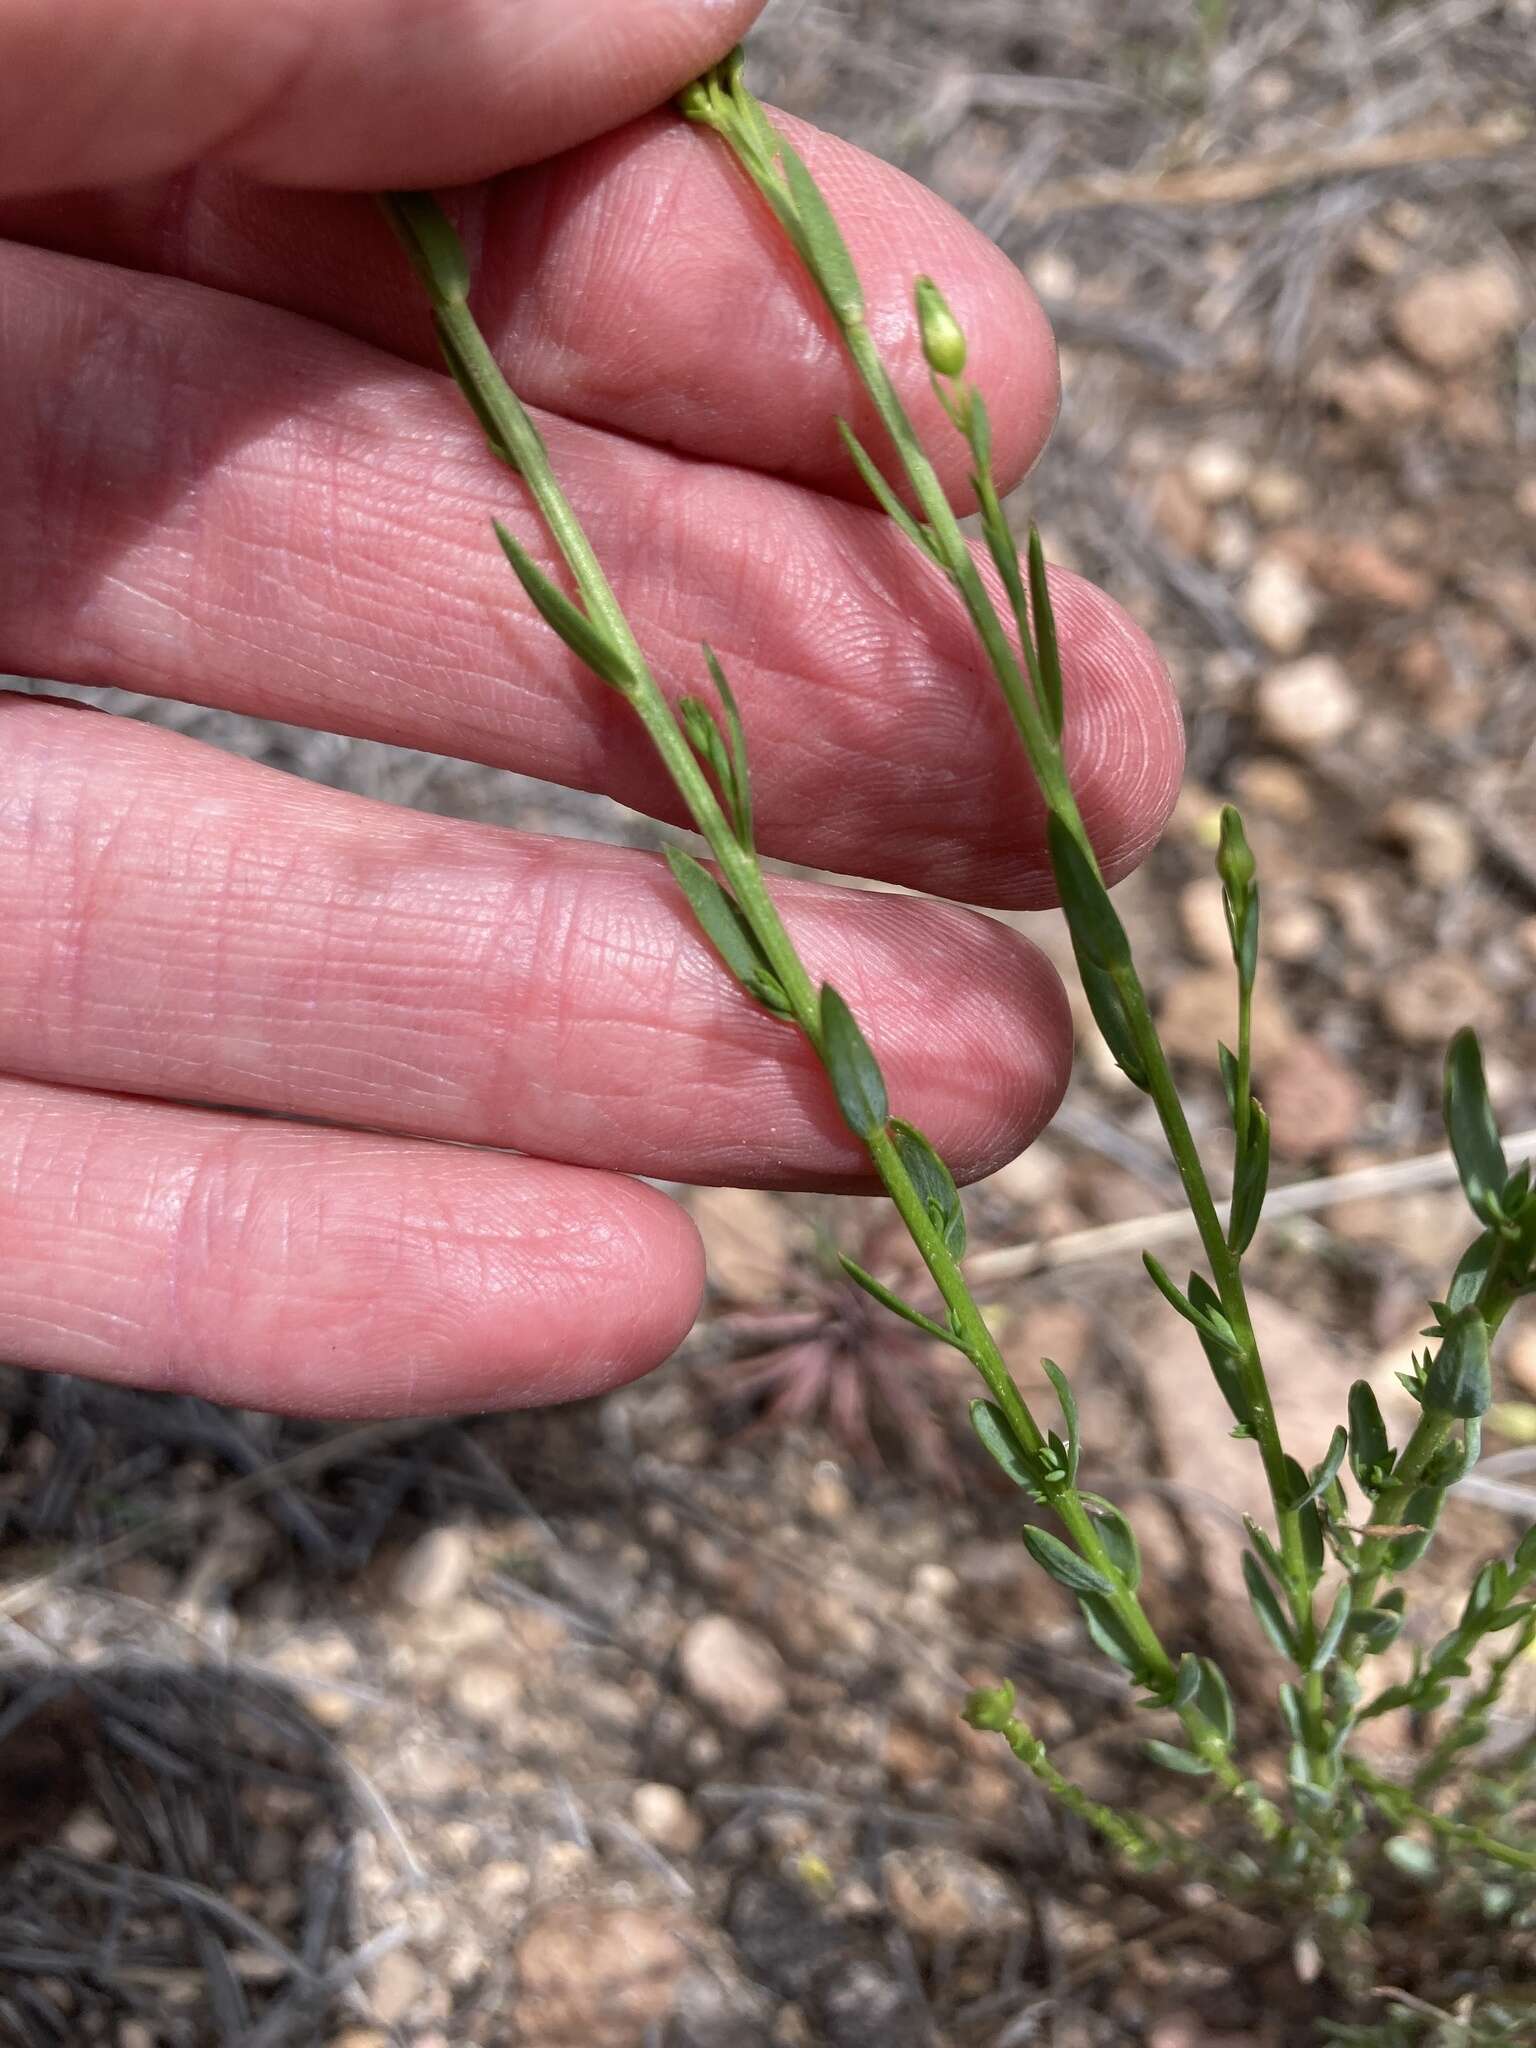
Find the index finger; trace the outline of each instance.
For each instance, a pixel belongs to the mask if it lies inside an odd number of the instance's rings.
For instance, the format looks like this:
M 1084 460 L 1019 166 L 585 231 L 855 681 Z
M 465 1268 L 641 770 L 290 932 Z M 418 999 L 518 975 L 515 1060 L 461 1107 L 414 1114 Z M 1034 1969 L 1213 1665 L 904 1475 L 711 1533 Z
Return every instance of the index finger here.
M 275 183 L 340 188 L 465 182 L 566 149 L 658 103 L 729 50 L 761 10 L 762 0 L 262 0 L 10 0 L 0 11 L 0 196 L 143 179 L 207 158 Z

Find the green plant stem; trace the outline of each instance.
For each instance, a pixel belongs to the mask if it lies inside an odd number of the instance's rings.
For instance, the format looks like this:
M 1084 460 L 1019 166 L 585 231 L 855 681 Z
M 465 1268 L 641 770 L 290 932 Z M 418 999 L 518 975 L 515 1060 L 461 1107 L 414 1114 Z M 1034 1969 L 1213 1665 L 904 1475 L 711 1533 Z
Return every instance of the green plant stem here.
M 843 337 L 847 352 L 900 460 L 926 524 L 918 541 L 952 581 L 968 611 L 1008 705 L 1048 810 L 1065 826 L 1101 883 L 1102 874 L 1068 779 L 1062 746 L 1041 715 L 1037 675 L 1027 679 L 939 478 L 923 449 L 857 302 L 820 265 L 806 221 L 789 230 Z M 1273 1505 L 1288 1594 L 1304 1658 L 1315 1644 L 1315 1624 L 1298 1514 L 1287 1505 L 1291 1481 L 1245 1293 L 1239 1256 L 1230 1248 L 1138 974 L 1129 964 L 1113 976 L 1146 1071 L 1152 1099 L 1197 1225 L 1222 1305 L 1241 1347 L 1239 1374 Z M 795 209 L 794 193 L 766 149 L 773 133 L 740 82 L 738 65 L 730 61 L 686 94 L 683 110 L 721 135 L 782 220 Z M 984 513 L 1001 519 L 996 493 L 973 434 L 969 434 L 977 460 L 978 488 Z M 1311 1674 L 1306 1682 L 1316 1749 L 1323 1750 L 1321 1678 Z M 1033 669 L 1032 643 L 1019 620 L 1021 653 Z M 1240 1036 L 1248 1044 L 1247 1004 Z M 967 416 L 950 411 L 958 426 Z
M 1393 1469 L 1392 1483 L 1377 1496 L 1369 1524 L 1392 1528 L 1400 1526 L 1415 1491 L 1434 1460 L 1458 1428 L 1459 1419 L 1448 1412 L 1426 1405 Z M 1508 1241 L 1502 1240 L 1478 1296 L 1478 1308 L 1492 1338 L 1520 1295 L 1524 1270 L 1517 1266 Z M 1373 1603 L 1389 1564 L 1391 1537 L 1370 1535 L 1369 1526 L 1351 1575 L 1354 1611 L 1360 1612 Z M 1349 1651 L 1349 1661 L 1357 1667 L 1368 1651 L 1363 1638 Z
M 1486 1715 L 1500 1698 L 1511 1671 L 1536 1640 L 1536 1617 L 1530 1616 L 1513 1628 L 1508 1646 L 1491 1659 L 1483 1681 L 1457 1708 L 1451 1721 L 1409 1783 L 1413 1797 L 1423 1800 L 1435 1791 L 1450 1774 L 1469 1744 L 1461 1738 L 1469 1724 L 1477 1726 L 1479 1741 L 1486 1732 Z M 1466 1630 L 1458 1630 L 1455 1637 L 1459 1647 Z M 1478 1639 L 1474 1633 L 1465 1647 L 1471 1648 Z
M 1051 1760 L 1045 1746 L 1021 1717 L 1011 1711 L 1005 1719 L 985 1723 L 1002 1736 L 1015 1756 L 1058 1803 L 1106 1839 L 1137 1868 L 1148 1868 L 1167 1859 L 1170 1852 L 1144 1825 L 1096 1801 L 1063 1774 Z
M 1350 1758 L 1346 1766 L 1349 1777 L 1375 1800 L 1394 1825 L 1417 1823 L 1452 1846 L 1472 1850 L 1490 1860 L 1524 1872 L 1536 1873 L 1536 1850 L 1527 1850 L 1503 1841 L 1480 1828 L 1437 1813 L 1419 1804 L 1406 1789 L 1378 1775 L 1357 1758 Z

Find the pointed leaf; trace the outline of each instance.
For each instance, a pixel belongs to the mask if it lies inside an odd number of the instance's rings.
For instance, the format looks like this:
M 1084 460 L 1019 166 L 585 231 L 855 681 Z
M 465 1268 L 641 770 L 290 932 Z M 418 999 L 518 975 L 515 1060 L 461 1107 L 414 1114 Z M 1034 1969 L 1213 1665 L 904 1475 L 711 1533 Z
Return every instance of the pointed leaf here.
M 892 1138 L 915 1189 L 953 1257 L 962 1258 L 966 1247 L 966 1223 L 958 1191 L 951 1172 L 925 1136 L 909 1123 L 893 1117 L 890 1124 Z
M 467 300 L 471 279 L 461 240 L 431 194 L 421 191 L 395 191 L 382 195 L 380 204 L 428 294 L 439 303 L 462 304 Z
M 1268 1117 L 1256 1100 L 1251 1105 L 1247 1144 L 1237 1165 L 1227 1237 L 1230 1248 L 1239 1255 L 1249 1246 L 1258 1226 L 1267 1189 L 1270 1164 L 1270 1127 Z
M 1146 1739 L 1141 1746 L 1150 1760 L 1170 1770 L 1190 1776 L 1200 1777 L 1209 1775 L 1212 1767 L 1192 1752 L 1156 1739 Z
M 1332 1662 L 1349 1620 L 1352 1604 L 1352 1588 L 1349 1580 L 1341 1583 L 1307 1668 L 1311 1672 L 1321 1672 Z
M 1391 1539 L 1388 1544 L 1387 1553 L 1389 1568 L 1395 1572 L 1406 1570 L 1418 1561 L 1430 1544 L 1444 1499 L 1444 1493 L 1439 1489 L 1419 1487 L 1410 1497 L 1403 1515 L 1403 1526 L 1410 1528 L 1410 1533 Z
M 523 588 L 539 613 L 568 647 L 600 679 L 624 693 L 633 688 L 634 677 L 626 657 L 611 645 L 604 633 L 544 573 L 500 521 L 494 521 L 494 528 L 499 542 Z
M 1081 1595 L 1078 1603 L 1089 1639 L 1101 1653 L 1142 1683 L 1142 1659 L 1139 1647 L 1126 1629 L 1112 1601 L 1093 1595 Z
M 1048 728 L 1059 739 L 1064 729 L 1063 683 L 1056 624 L 1039 530 L 1031 524 L 1028 543 L 1029 578 L 1032 610 L 1043 700 L 1042 708 Z
M 1037 1563 L 1059 1583 L 1076 1593 L 1113 1596 L 1115 1589 L 1107 1577 L 1050 1531 L 1031 1525 L 1022 1530 L 1023 1541 Z
M 1328 1491 L 1343 1462 L 1348 1446 L 1348 1433 L 1340 1425 L 1334 1431 L 1323 1460 L 1309 1475 L 1303 1475 L 1303 1486 L 1299 1496 L 1287 1504 L 1299 1508 L 1309 1502 L 1320 1500 Z
M 1447 1310 L 1453 1314 L 1472 1305 L 1479 1298 L 1498 1251 L 1500 1241 L 1497 1231 L 1489 1229 L 1476 1238 L 1459 1261 L 1447 1295 Z
M 1475 1214 L 1487 1225 L 1503 1218 L 1501 1199 L 1510 1175 L 1488 1093 L 1478 1040 L 1471 1028 L 1463 1028 L 1454 1035 L 1446 1055 L 1443 1096 L 1445 1125 L 1464 1192 Z
M 842 1114 L 855 1135 L 868 1140 L 883 1128 L 890 1113 L 886 1086 L 877 1061 L 847 1003 L 831 985 L 823 985 L 820 1001 L 823 1058 Z
M 969 1416 L 974 1432 L 983 1447 L 1014 1484 L 1031 1493 L 1038 1489 L 1038 1475 L 1013 1433 L 1001 1408 L 983 1398 L 969 1403 Z
M 1199 1691 L 1203 1675 L 1200 1661 L 1193 1653 L 1185 1652 L 1180 1660 L 1176 1683 L 1169 1704 L 1176 1711 L 1182 1711 L 1193 1703 Z
M 1358 1379 L 1350 1388 L 1348 1407 L 1351 1468 L 1358 1484 L 1371 1495 L 1389 1474 L 1393 1452 L 1376 1395 L 1368 1382 Z
M 1083 990 L 1096 1026 L 1116 1063 L 1133 1085 L 1144 1092 L 1148 1089 L 1148 1079 L 1120 993 L 1109 973 L 1088 957 L 1074 939 L 1074 956 Z
M 784 136 L 775 132 L 776 145 L 804 248 L 816 282 L 839 321 L 845 326 L 862 318 L 865 303 L 857 272 L 841 232 L 803 160 Z
M 1071 828 L 1053 811 L 1047 819 L 1048 849 L 1058 892 L 1075 943 L 1096 966 L 1108 974 L 1131 966 L 1130 946 L 1124 927 L 1112 903 L 1107 888 Z
M 1055 1389 L 1066 1429 L 1068 1453 L 1066 1475 L 1067 1484 L 1075 1486 L 1080 1456 L 1080 1426 L 1077 1406 L 1071 1386 L 1064 1372 L 1053 1360 L 1043 1358 L 1042 1367 Z
M 876 1278 L 840 1251 L 837 1256 L 842 1269 L 854 1283 L 889 1310 L 927 1334 L 957 1349 L 962 1348 L 954 1334 L 903 1300 Z
M 702 652 L 719 698 L 724 719 L 729 759 L 728 804 L 738 844 L 748 851 L 753 848 L 753 821 L 751 784 L 746 752 L 744 731 L 736 699 L 723 669 L 713 649 L 707 642 L 702 644 Z
M 1124 1514 L 1110 1503 L 1099 1501 L 1093 1510 L 1101 1538 L 1114 1566 L 1128 1587 L 1133 1591 L 1140 1585 L 1142 1569 L 1139 1547 L 1134 1532 Z
M 1227 1680 L 1217 1664 L 1207 1658 L 1199 1658 L 1200 1680 L 1195 1702 L 1204 1716 L 1221 1734 L 1225 1743 L 1230 1746 L 1236 1735 L 1236 1719 L 1235 1706 Z
M 1277 1596 L 1252 1553 L 1245 1551 L 1242 1556 L 1242 1570 L 1250 1601 L 1262 1628 L 1275 1648 L 1288 1659 L 1296 1661 L 1296 1647 L 1294 1634 Z
M 1474 1306 L 1455 1315 L 1424 1378 L 1424 1399 L 1427 1407 L 1463 1418 L 1481 1417 L 1492 1403 L 1492 1390 L 1488 1327 L 1480 1312 Z
M 778 1016 L 790 1015 L 789 999 L 737 905 L 712 874 L 685 850 L 669 845 L 663 850 L 670 870 L 689 903 L 697 922 L 728 968 L 749 994 Z
M 842 418 L 837 418 L 836 426 L 863 481 L 881 508 L 909 541 L 931 560 L 937 558 L 931 537 L 901 502 L 855 434 Z

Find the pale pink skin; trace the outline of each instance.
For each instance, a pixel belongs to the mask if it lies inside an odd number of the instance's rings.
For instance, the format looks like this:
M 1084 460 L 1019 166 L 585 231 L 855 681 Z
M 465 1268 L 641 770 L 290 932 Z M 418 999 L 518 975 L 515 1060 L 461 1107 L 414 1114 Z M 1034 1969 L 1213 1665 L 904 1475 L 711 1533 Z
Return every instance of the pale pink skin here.
M 0 669 L 176 696 L 509 766 L 680 815 L 625 707 L 583 674 L 522 601 L 487 529 L 494 508 L 532 541 L 537 527 L 438 372 L 412 280 L 358 188 L 490 179 L 454 199 L 479 272 L 477 302 L 669 691 L 702 689 L 701 637 L 719 649 L 743 705 L 766 852 L 996 906 L 1049 901 L 1040 813 L 998 696 L 947 593 L 852 484 L 829 419 L 869 420 L 820 309 L 715 141 L 649 109 L 743 32 L 757 0 L 177 0 L 21 0 L 0 23 L 0 381 Z M 307 785 L 151 728 L 16 696 L 0 699 L 0 1357 L 299 1413 L 396 1414 L 574 1398 L 624 1381 L 669 1354 L 697 1312 L 703 1263 L 686 1214 L 628 1176 L 864 1190 L 868 1175 L 803 1044 L 733 991 L 654 858 L 428 818 Z M 806 960 L 852 1000 L 885 1064 L 894 1103 L 970 1178 L 1027 1145 L 1058 1103 L 1071 1057 L 1068 1008 L 1050 967 L 1017 936 L 965 909 L 788 883 L 775 889 Z M 957 310 L 993 414 L 1002 481 L 1022 475 L 1048 434 L 1058 392 L 1051 336 L 1023 280 L 937 198 L 831 138 L 794 130 L 843 223 L 906 394 L 961 504 L 965 454 L 937 417 L 907 311 L 912 273 L 931 270 Z M 1180 766 L 1178 714 L 1154 651 L 1105 596 L 1059 575 L 1073 774 L 1096 844 L 1114 873 L 1135 865 L 1168 815 Z M 196 1102 L 279 1112 L 252 1122 Z

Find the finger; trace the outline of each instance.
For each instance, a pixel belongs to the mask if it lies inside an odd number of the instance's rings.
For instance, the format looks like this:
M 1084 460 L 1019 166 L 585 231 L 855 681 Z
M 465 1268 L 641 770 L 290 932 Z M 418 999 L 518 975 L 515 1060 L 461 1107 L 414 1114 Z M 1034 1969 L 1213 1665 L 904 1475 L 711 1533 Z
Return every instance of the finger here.
M 444 821 L 324 790 L 152 728 L 12 695 L 0 706 L 0 1068 L 40 1079 L 267 1110 L 513 1148 L 567 1161 L 683 1180 L 868 1187 L 872 1176 L 801 1036 L 743 997 L 699 934 L 664 864 L 652 856 Z M 832 980 L 856 1005 L 883 1062 L 897 1112 L 918 1123 L 965 1178 L 990 1170 L 1020 1150 L 1058 1106 L 1070 1060 L 1070 1017 L 1050 965 L 1008 929 L 964 911 L 885 895 L 782 883 L 774 891 L 814 976 Z
M 773 222 L 720 143 L 668 115 L 654 115 L 565 155 L 456 198 L 456 211 L 475 258 L 477 314 L 527 402 L 690 453 L 782 474 L 859 499 L 864 494 L 833 422 L 843 415 L 873 451 L 885 450 L 883 435 L 827 315 Z M 302 313 L 425 364 L 440 360 L 415 284 L 369 202 L 355 196 L 271 192 L 227 171 L 208 170 L 167 183 L 0 206 L 0 233 L 110 263 L 184 278 Z M 1040 305 L 1015 267 L 943 201 L 898 171 L 804 124 L 776 115 L 805 157 L 841 223 L 867 293 L 873 327 L 947 489 L 968 506 L 969 455 L 933 397 L 911 310 L 912 279 L 921 270 L 939 279 L 970 341 L 970 375 L 989 403 L 998 476 L 1007 488 L 1037 459 L 1053 422 L 1060 391 L 1054 345 Z
M 618 1177 L 454 1147 L 253 1121 L 0 1077 L 0 1354 L 17 1363 L 200 1395 L 238 1405 L 330 1416 L 428 1413 L 558 1402 L 600 1392 L 658 1364 L 686 1334 L 702 1292 L 702 1254 L 689 1218 L 658 1192 Z
M 516 483 L 489 459 L 447 383 L 292 317 L 169 280 L 137 277 L 34 251 L 13 251 L 8 270 L 10 436 L 0 443 L 0 554 L 16 599 L 0 606 L 0 671 L 111 683 L 513 767 L 675 817 L 679 808 L 622 702 L 586 677 L 523 601 L 486 530 L 493 507 L 534 535 Z M 820 867 L 860 872 L 976 902 L 1031 904 L 1050 900 L 1042 811 L 995 683 L 982 672 L 970 627 L 945 587 L 881 516 L 763 476 L 668 455 L 625 438 L 548 421 L 552 458 L 659 672 L 675 689 L 698 687 L 701 637 L 715 643 L 738 690 L 759 780 L 764 850 Z M 1119 873 L 1149 846 L 1174 799 L 1180 753 L 1178 715 L 1157 657 L 1123 614 L 1090 587 L 1068 576 L 1055 581 L 1066 672 L 1069 765 L 1101 858 Z
M 0 192 L 25 193 L 140 178 L 209 157 L 278 183 L 345 188 L 464 182 L 568 146 L 658 103 L 729 49 L 760 10 L 761 0 L 342 0 L 290 0 L 286 5 L 254 7 L 241 0 L 12 0 L 0 13 Z

